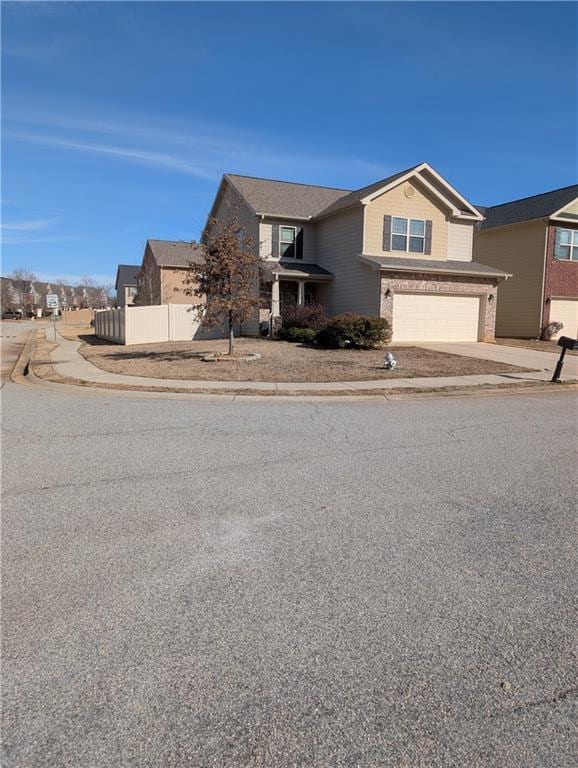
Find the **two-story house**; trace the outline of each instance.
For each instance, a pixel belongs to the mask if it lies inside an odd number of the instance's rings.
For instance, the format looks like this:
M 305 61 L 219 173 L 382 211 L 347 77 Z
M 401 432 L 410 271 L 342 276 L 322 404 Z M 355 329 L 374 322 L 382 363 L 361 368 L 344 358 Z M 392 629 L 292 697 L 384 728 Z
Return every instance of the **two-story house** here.
M 578 338 L 578 184 L 568 187 L 482 209 L 485 219 L 476 229 L 474 237 L 474 255 L 483 262 L 513 274 L 512 278 L 498 288 L 496 335 L 536 339 L 545 333 L 550 323 L 563 323 L 562 331 L 553 334 L 552 339 L 562 335 Z
M 323 303 L 330 316 L 346 312 L 385 317 L 392 325 L 394 342 L 494 340 L 497 283 L 509 276 L 504 270 L 472 261 L 473 230 L 483 215 L 426 162 L 355 191 L 224 174 L 208 219 L 218 222 L 235 215 L 259 246 L 264 263 L 261 285 L 262 307 L 260 320 L 279 317 L 286 301 Z M 242 331 L 257 332 L 257 320 Z

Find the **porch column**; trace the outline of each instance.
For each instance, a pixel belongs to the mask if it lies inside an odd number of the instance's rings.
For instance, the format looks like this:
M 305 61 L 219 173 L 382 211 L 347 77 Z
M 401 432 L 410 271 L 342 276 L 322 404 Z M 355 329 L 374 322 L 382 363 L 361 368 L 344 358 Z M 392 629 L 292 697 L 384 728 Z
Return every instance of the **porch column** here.
M 280 290 L 279 281 L 277 277 L 275 277 L 272 283 L 272 289 L 271 312 L 273 317 L 280 315 Z
M 300 280 L 299 282 L 298 280 L 298 289 L 297 304 L 302 306 L 305 302 L 305 281 Z

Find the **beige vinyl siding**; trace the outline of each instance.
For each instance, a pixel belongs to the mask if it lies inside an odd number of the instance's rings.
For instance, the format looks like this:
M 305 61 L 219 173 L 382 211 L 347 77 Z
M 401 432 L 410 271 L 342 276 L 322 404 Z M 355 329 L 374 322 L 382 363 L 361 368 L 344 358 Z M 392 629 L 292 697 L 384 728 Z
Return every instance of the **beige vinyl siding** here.
M 419 219 L 432 221 L 432 253 L 426 257 L 432 259 L 447 260 L 448 236 L 447 218 L 440 202 L 416 180 L 401 184 L 375 199 L 366 206 L 365 219 L 364 245 L 363 254 L 379 256 L 389 255 L 398 257 L 424 259 L 424 254 L 398 251 L 383 252 L 383 220 L 385 215 Z M 414 189 L 414 194 L 408 198 L 410 188 Z
M 540 336 L 545 249 L 546 227 L 542 222 L 528 222 L 520 224 L 496 229 L 476 231 L 474 235 L 474 260 L 483 264 L 496 267 L 514 276 L 500 283 L 497 290 L 496 325 L 496 336 L 507 336 L 533 338 Z
M 317 284 L 317 293 L 318 301 L 323 304 L 330 315 L 351 312 L 375 316 L 379 316 L 379 273 L 359 261 L 358 256 L 362 251 L 363 229 L 363 208 L 360 206 L 355 208 L 319 221 L 317 225 L 317 263 L 334 274 L 335 278 L 330 284 Z
M 303 261 L 315 262 L 316 249 L 315 245 L 316 239 L 315 227 L 311 224 L 306 222 L 300 222 L 293 220 L 271 219 L 267 219 L 259 222 L 259 230 L 260 252 L 262 257 L 268 259 L 279 259 L 279 253 L 272 254 L 272 230 L 273 226 L 283 226 L 294 227 L 298 230 L 303 228 Z
M 567 205 L 559 215 L 562 216 L 566 213 L 571 214 L 578 215 L 578 199 L 575 200 L 568 205 Z
M 473 237 L 474 226 L 472 222 L 450 221 L 447 223 L 448 229 L 448 245 L 447 256 L 448 260 L 465 261 L 472 261 Z

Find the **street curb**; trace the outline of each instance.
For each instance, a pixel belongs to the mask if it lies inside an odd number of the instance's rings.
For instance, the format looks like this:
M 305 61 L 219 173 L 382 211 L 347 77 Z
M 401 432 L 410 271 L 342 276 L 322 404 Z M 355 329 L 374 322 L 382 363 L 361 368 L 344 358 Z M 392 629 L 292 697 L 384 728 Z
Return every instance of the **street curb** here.
M 28 337 L 17 360 L 12 369 L 10 376 L 10 380 L 17 383 L 22 383 L 22 379 L 29 375 L 30 365 L 33 361 L 36 341 L 36 329 L 32 329 L 30 332 Z
M 151 386 L 98 382 L 78 377 L 68 377 L 53 371 L 60 381 L 38 375 L 35 370 L 36 330 L 32 330 L 19 359 L 20 371 L 13 380 L 22 383 L 70 392 L 80 390 L 86 393 L 159 398 L 202 400 L 206 402 L 310 402 L 315 403 L 330 402 L 389 402 L 436 398 L 508 395 L 549 393 L 555 390 L 560 392 L 561 384 L 554 387 L 548 382 L 539 380 L 502 384 L 459 385 L 443 387 L 415 388 L 403 387 L 384 391 L 364 390 L 362 394 L 355 394 L 345 391 L 290 391 L 262 393 L 234 387 L 227 389 L 194 389 L 178 386 L 178 380 L 167 386 Z M 570 380 L 561 386 L 564 391 L 578 391 L 578 382 Z

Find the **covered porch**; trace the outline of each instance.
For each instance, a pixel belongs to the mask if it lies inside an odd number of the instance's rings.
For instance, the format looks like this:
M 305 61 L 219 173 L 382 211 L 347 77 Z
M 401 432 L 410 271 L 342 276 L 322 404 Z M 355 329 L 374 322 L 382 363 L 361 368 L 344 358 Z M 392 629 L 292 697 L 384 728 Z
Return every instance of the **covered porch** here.
M 263 277 L 262 290 L 263 299 L 261 321 L 268 322 L 271 334 L 280 323 L 284 308 L 292 304 L 301 305 L 318 302 L 318 286 L 326 284 L 334 279 L 334 275 L 316 264 L 310 263 L 286 263 L 281 262 L 271 267 Z

